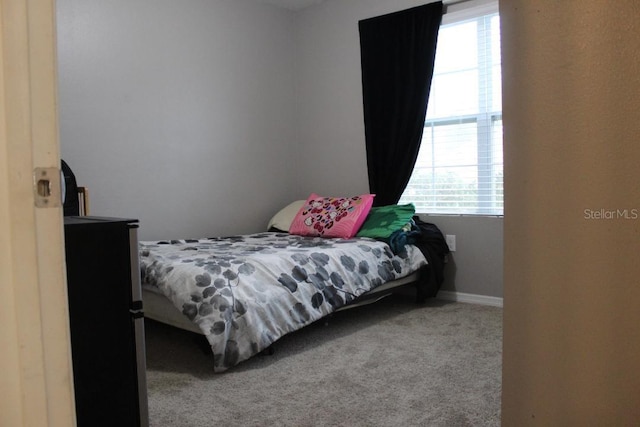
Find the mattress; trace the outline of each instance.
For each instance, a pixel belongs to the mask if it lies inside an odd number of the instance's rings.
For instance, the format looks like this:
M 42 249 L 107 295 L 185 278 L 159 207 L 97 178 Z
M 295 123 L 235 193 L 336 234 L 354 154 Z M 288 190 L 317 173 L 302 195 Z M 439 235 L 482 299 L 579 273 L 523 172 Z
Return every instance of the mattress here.
M 428 264 L 421 250 L 412 245 L 406 245 L 400 253 L 394 253 L 385 242 L 367 238 L 339 239 L 297 236 L 286 233 L 267 232 L 219 238 L 140 242 L 140 260 L 143 286 L 146 296 L 144 302 L 147 317 L 204 334 L 212 347 L 215 371 L 220 372 L 264 350 L 281 337 L 345 307 L 381 296 L 390 287 L 397 286 L 396 280 L 412 281 L 411 275 Z M 158 307 L 163 303 L 160 294 L 170 302 L 175 310 Z
M 195 333 L 204 335 L 203 331 L 177 308 L 161 293 L 153 287 L 145 286 L 143 289 L 143 300 L 145 317 L 178 328 Z M 335 312 L 337 312 L 373 303 L 389 295 L 399 288 L 415 283 L 418 279 L 419 273 L 415 272 L 400 279 L 388 282 L 364 294 L 359 298 L 350 304 L 338 308 Z

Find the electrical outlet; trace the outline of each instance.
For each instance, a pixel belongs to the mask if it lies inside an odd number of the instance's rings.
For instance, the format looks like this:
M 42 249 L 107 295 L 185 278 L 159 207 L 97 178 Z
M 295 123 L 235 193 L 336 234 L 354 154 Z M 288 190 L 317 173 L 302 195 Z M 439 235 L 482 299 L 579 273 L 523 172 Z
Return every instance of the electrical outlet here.
M 451 252 L 455 252 L 456 250 L 456 236 L 454 235 L 446 235 L 445 238 L 446 238 L 446 242 L 448 247 Z

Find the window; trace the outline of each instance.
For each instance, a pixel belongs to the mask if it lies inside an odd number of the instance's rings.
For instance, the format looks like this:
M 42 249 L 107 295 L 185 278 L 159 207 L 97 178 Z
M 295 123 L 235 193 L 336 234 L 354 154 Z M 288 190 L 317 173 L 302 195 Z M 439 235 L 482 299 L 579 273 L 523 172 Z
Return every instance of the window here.
M 445 15 L 439 33 L 434 71 L 424 130 L 418 157 L 413 173 L 399 203 L 414 203 L 418 213 L 503 215 L 503 175 L 500 31 L 498 12 L 489 13 L 485 10 L 468 11 L 455 17 L 455 13 Z

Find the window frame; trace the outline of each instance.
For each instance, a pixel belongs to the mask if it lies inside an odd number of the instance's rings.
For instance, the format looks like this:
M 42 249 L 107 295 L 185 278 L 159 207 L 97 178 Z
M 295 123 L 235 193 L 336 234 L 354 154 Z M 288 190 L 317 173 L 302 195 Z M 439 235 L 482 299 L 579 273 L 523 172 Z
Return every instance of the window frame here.
M 501 185 L 496 185 L 494 171 L 499 166 L 503 169 L 503 155 L 498 163 L 493 158 L 495 148 L 492 139 L 495 125 L 499 122 L 500 129 L 502 125 L 502 111 L 500 103 L 500 110 L 490 109 L 481 109 L 476 113 L 445 116 L 425 119 L 424 133 L 433 133 L 438 126 L 457 124 L 476 123 L 476 164 L 477 189 L 476 202 L 473 211 L 458 207 L 421 211 L 425 209 L 416 205 L 416 212 L 424 215 L 447 216 L 479 216 L 500 217 L 504 216 L 504 173 Z M 489 15 L 499 14 L 497 0 L 478 0 L 449 6 L 441 24 L 441 28 L 447 26 L 473 20 L 477 22 L 477 34 L 487 34 L 490 30 L 487 24 L 491 18 L 479 19 Z M 478 105 L 495 106 L 493 100 L 486 98 L 492 96 L 494 82 L 492 70 L 494 66 L 491 48 L 491 39 L 487 41 L 485 37 L 477 37 L 478 52 L 483 51 L 483 55 L 478 55 Z M 457 167 L 457 165 L 449 165 L 435 166 L 434 145 L 432 141 L 432 165 L 425 169 L 430 169 L 433 176 L 438 168 Z M 410 198 L 403 193 L 400 203 L 406 203 L 411 202 Z M 501 200 L 496 200 L 497 193 L 501 193 Z M 430 197 L 438 197 L 434 190 Z M 484 90 L 479 89 L 484 86 Z

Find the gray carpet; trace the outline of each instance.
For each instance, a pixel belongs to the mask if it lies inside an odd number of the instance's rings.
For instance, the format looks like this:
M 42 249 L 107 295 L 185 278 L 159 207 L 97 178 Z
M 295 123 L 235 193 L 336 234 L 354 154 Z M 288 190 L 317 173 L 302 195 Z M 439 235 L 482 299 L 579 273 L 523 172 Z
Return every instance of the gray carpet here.
M 500 424 L 502 321 L 502 308 L 433 300 L 424 305 L 416 305 L 409 296 L 395 295 L 371 305 L 338 313 L 332 316 L 327 323 L 321 321 L 283 338 L 275 344 L 275 354 L 257 356 L 221 374 L 213 374 L 211 359 L 196 344 L 203 337 L 147 320 L 148 395 L 151 426 L 461 426 L 496 426 Z

